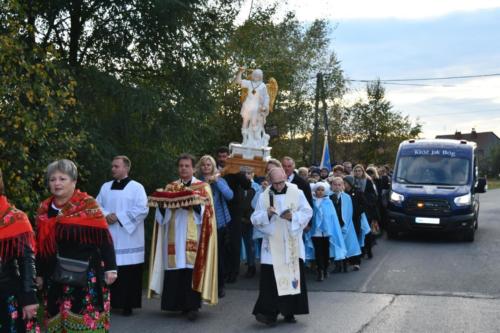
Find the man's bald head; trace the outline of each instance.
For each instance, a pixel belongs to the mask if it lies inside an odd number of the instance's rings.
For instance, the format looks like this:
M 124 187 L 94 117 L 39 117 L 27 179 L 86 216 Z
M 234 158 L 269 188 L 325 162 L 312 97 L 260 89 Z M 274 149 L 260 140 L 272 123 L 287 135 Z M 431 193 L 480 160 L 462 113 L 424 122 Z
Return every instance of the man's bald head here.
M 275 182 L 283 180 L 286 180 L 286 176 L 285 171 L 281 168 L 276 167 L 274 168 L 273 168 L 269 171 L 268 176 L 269 179 L 272 183 Z
M 271 183 L 272 188 L 279 193 L 283 191 L 283 190 L 286 186 L 286 180 L 287 178 L 285 173 L 283 169 L 281 168 L 274 168 L 269 171 L 268 176 L 269 179 Z

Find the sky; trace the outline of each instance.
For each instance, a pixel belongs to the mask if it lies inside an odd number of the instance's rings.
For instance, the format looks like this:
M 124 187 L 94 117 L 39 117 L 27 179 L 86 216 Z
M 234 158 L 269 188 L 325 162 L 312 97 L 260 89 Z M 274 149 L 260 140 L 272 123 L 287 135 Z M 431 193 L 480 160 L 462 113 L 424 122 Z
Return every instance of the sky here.
M 413 122 L 418 121 L 423 124 L 423 137 L 430 138 L 440 134 L 452 134 L 456 131 L 470 132 L 473 127 L 479 132 L 494 131 L 500 138 L 500 0 L 421 0 L 417 1 L 377 0 L 290 0 L 282 2 L 281 9 L 295 11 L 298 19 L 306 24 L 314 19 L 321 18 L 329 20 L 333 28 L 331 34 L 331 47 L 336 53 L 347 78 L 353 80 L 434 78 L 498 74 L 493 76 L 461 79 L 405 82 L 418 85 L 404 85 L 386 84 L 386 97 L 401 114 L 408 115 Z M 365 96 L 365 84 L 352 81 L 350 85 L 351 90 L 344 100 L 348 103 Z M 252 0 L 245 0 L 240 17 L 247 17 Z M 254 0 L 254 5 L 265 4 L 264 0 Z

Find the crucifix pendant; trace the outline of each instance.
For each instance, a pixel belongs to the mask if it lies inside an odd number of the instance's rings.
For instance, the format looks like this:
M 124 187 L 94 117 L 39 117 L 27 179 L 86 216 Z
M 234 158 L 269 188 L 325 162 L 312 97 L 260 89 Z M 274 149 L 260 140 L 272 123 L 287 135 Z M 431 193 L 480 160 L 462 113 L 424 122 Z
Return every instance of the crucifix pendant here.
M 253 96 L 254 95 L 256 94 L 256 90 L 254 88 L 252 91 Z

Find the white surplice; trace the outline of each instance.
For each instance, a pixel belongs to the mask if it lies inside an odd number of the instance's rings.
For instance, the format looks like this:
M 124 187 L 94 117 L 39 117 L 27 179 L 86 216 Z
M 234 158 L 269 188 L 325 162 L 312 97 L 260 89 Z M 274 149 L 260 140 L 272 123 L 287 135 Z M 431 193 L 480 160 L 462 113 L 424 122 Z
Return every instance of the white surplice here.
M 172 270 L 188 268 L 192 268 L 194 266 L 186 263 L 186 251 L 187 229 L 188 216 L 189 210 L 180 208 L 175 209 L 175 229 L 176 233 L 175 240 L 175 259 L 176 267 L 172 268 L 168 267 L 168 234 L 169 224 L 173 213 L 173 209 L 166 209 L 163 215 L 158 207 L 156 208 L 155 215 L 155 220 L 160 226 L 158 229 L 158 236 L 155 248 L 155 255 L 153 265 L 152 274 L 150 278 L 150 289 L 156 293 L 161 295 L 163 288 L 164 276 L 165 270 Z M 204 210 L 204 206 L 202 204 L 200 214 L 193 212 L 194 221 L 197 227 L 198 235 L 198 239 L 200 234 L 203 214 Z M 200 182 L 197 178 L 193 177 L 191 183 Z
M 163 241 L 164 245 L 162 248 L 163 267 L 167 270 L 171 270 L 187 268 L 193 268 L 194 265 L 188 264 L 186 261 L 186 253 L 187 227 L 189 209 L 177 208 L 175 212 L 175 261 L 176 267 L 172 268 L 168 267 L 168 255 L 167 250 L 169 225 L 174 209 L 166 209 L 164 214 L 162 215 L 159 209 L 156 208 L 155 219 L 162 227 L 159 235 L 163 235 Z M 203 215 L 204 207 L 202 204 L 200 214 L 193 212 L 194 221 L 197 227 L 198 239 L 200 234 L 202 221 L 201 218 Z M 191 183 L 196 183 L 200 181 L 193 176 Z
M 139 264 L 144 262 L 145 250 L 144 227 L 144 221 L 149 211 L 146 192 L 141 184 L 131 179 L 123 190 L 112 190 L 111 188 L 113 181 L 107 182 L 103 184 L 96 199 L 100 206 L 105 216 L 112 213 L 117 215 L 119 222 L 109 225 L 109 229 L 112 236 L 116 255 L 116 261 L 118 266 Z
M 286 194 L 274 194 L 272 206 L 276 209 L 277 213 L 269 218 L 267 210 L 270 205 L 270 188 L 266 189 L 260 196 L 255 210 L 251 217 L 252 224 L 264 234 L 261 252 L 261 264 L 272 264 L 275 277 L 278 294 L 280 296 L 289 295 L 293 295 L 301 293 L 300 285 L 300 279 L 299 258 L 305 260 L 305 248 L 302 236 L 303 230 L 312 217 L 313 211 L 306 199 L 304 193 L 294 184 L 286 183 L 287 189 Z M 283 219 L 279 216 L 286 210 L 292 211 L 292 217 L 291 221 Z
M 274 219 L 278 218 L 278 216 L 274 215 L 269 219 L 265 205 L 264 194 L 261 194 L 257 203 L 257 205 L 251 217 L 252 225 L 264 234 L 261 251 L 261 264 L 272 264 L 272 256 L 269 244 L 269 236 L 273 234 L 274 230 Z M 299 204 L 292 214 L 292 220 L 289 224 L 289 230 L 294 234 L 299 236 L 299 257 L 304 260 L 305 258 L 305 249 L 302 237 L 303 230 L 307 225 L 312 216 L 313 211 L 303 193 L 300 189 Z M 285 195 L 274 195 L 274 206 L 279 214 L 286 209 L 285 204 Z M 287 182 L 285 186 L 292 187 L 296 187 L 296 185 Z

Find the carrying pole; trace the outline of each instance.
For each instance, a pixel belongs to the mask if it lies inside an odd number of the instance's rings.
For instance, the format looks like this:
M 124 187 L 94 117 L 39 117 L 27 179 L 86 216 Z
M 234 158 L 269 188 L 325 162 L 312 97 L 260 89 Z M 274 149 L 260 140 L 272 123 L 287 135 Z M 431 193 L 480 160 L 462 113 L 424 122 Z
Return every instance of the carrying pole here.
M 153 271 L 154 266 L 155 254 L 157 239 L 158 228 L 158 224 L 155 219 L 154 223 L 150 250 L 149 267 L 148 285 L 147 298 L 150 299 L 152 298 L 152 291 L 150 287 Z

